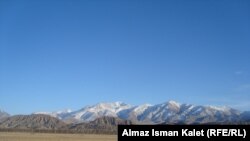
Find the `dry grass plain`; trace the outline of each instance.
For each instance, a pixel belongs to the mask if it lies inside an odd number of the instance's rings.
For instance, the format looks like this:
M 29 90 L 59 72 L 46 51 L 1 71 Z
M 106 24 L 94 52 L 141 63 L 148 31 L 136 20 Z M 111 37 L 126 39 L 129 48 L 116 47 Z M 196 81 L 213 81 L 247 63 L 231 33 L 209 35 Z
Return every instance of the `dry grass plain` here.
M 0 141 L 117 141 L 117 136 L 115 135 L 106 135 L 88 134 L 59 134 L 41 133 L 28 133 L 10 132 L 0 132 Z

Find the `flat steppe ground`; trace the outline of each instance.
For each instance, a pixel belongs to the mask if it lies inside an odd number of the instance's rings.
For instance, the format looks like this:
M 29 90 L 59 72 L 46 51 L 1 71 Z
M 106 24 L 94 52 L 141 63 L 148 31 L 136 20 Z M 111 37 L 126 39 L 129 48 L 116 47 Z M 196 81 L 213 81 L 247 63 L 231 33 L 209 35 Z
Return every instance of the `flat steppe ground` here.
M 12 132 L 0 132 L 0 141 L 117 141 L 117 136 L 115 135 L 107 135 L 89 134 L 61 134 L 43 133 L 30 133 Z

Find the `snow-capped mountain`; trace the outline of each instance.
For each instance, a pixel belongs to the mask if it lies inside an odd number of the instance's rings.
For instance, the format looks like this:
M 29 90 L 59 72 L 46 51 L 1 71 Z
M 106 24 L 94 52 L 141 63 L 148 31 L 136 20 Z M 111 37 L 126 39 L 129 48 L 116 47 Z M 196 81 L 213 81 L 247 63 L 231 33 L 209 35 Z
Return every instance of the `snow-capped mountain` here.
M 36 112 L 32 114 L 38 114 L 51 115 L 49 116 L 55 117 L 59 119 L 64 119 L 68 114 L 72 112 L 71 109 L 67 109 L 65 110 L 53 112 Z
M 153 105 L 147 104 L 142 104 L 144 105 L 134 106 L 132 107 L 121 111 L 117 113 L 117 116 L 122 119 L 126 119 L 129 120 L 127 119 L 134 121 L 138 121 L 137 117 L 144 113 L 146 109 L 147 109 Z
M 131 107 L 131 106 L 127 104 L 120 102 L 116 102 L 114 103 L 100 103 L 92 106 L 88 106 L 81 109 L 77 111 L 70 113 L 71 114 L 66 117 L 68 119 L 72 119 L 72 118 L 77 120 L 85 122 L 92 121 L 98 118 L 105 116 L 113 117 L 117 117 L 117 113 L 126 109 L 132 108 Z
M 114 117 L 126 120 L 129 120 L 138 123 L 148 123 L 152 124 L 169 123 L 171 124 L 174 123 L 178 124 L 183 123 L 188 124 L 211 123 L 227 123 L 240 122 L 244 119 L 245 121 L 246 116 L 242 116 L 243 113 L 237 110 L 227 107 L 203 106 L 198 106 L 187 104 L 181 104 L 174 101 L 169 101 L 164 103 L 155 105 L 145 104 L 136 106 L 132 106 L 121 102 L 107 103 L 99 103 L 95 105 L 91 106 L 87 106 L 79 110 L 75 111 L 54 112 L 50 113 L 46 112 L 39 112 L 34 114 L 47 114 L 56 117 L 65 121 L 78 122 L 89 122 L 102 117 Z M 248 116 L 249 114 L 244 113 Z
M 109 117 L 118 117 L 117 114 L 121 111 L 131 108 L 132 106 L 129 105 L 121 102 L 116 102 L 112 103 L 99 103 L 95 105 L 91 106 L 87 106 L 79 110 L 75 111 L 70 111 L 70 110 L 62 112 L 61 111 L 57 112 L 37 112 L 33 114 L 46 114 L 51 116 L 56 117 L 65 121 L 82 122 L 86 122 L 93 121 L 98 118 L 106 116 Z

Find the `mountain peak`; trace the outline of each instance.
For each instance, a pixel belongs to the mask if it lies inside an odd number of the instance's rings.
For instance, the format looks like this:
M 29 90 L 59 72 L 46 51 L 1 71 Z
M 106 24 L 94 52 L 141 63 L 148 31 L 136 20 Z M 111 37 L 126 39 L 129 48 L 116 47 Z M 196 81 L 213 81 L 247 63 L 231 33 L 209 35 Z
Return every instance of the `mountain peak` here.
M 171 100 L 166 103 L 173 105 L 180 107 L 181 104 L 175 101 Z
M 59 114 L 62 113 L 71 113 L 73 111 L 70 109 L 65 109 L 63 110 L 55 112 Z
M 122 102 L 108 102 L 104 103 L 103 101 L 103 103 L 99 103 L 93 106 L 88 107 L 88 109 L 90 109 L 94 112 L 96 112 L 106 110 L 116 113 L 120 111 L 131 107 L 131 106 Z
M 119 101 L 117 102 L 104 102 L 98 103 L 95 105 L 93 106 L 107 107 L 116 107 L 127 106 L 131 106 L 127 104 Z
M 134 108 L 134 110 L 135 112 L 140 113 L 144 112 L 145 110 L 151 106 L 153 105 L 150 104 L 145 104 L 137 106 Z

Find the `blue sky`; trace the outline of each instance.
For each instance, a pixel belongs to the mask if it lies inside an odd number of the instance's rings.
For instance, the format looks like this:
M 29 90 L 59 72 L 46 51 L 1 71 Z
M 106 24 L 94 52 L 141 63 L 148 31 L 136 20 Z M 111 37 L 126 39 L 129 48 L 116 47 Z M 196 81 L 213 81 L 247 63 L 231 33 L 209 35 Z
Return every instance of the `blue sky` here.
M 195 0 L 188 1 L 184 0 L 129 0 L 123 1 L 81 0 L 29 0 L 0 0 L 0 108 L 12 114 L 27 114 L 37 111 L 53 111 L 68 108 L 75 110 L 87 105 L 91 105 L 100 102 L 110 102 L 121 101 L 134 105 L 146 103 L 156 104 L 171 100 L 199 105 L 227 105 L 242 110 L 250 110 L 250 4 L 249 0 L 211 0 L 207 1 Z

